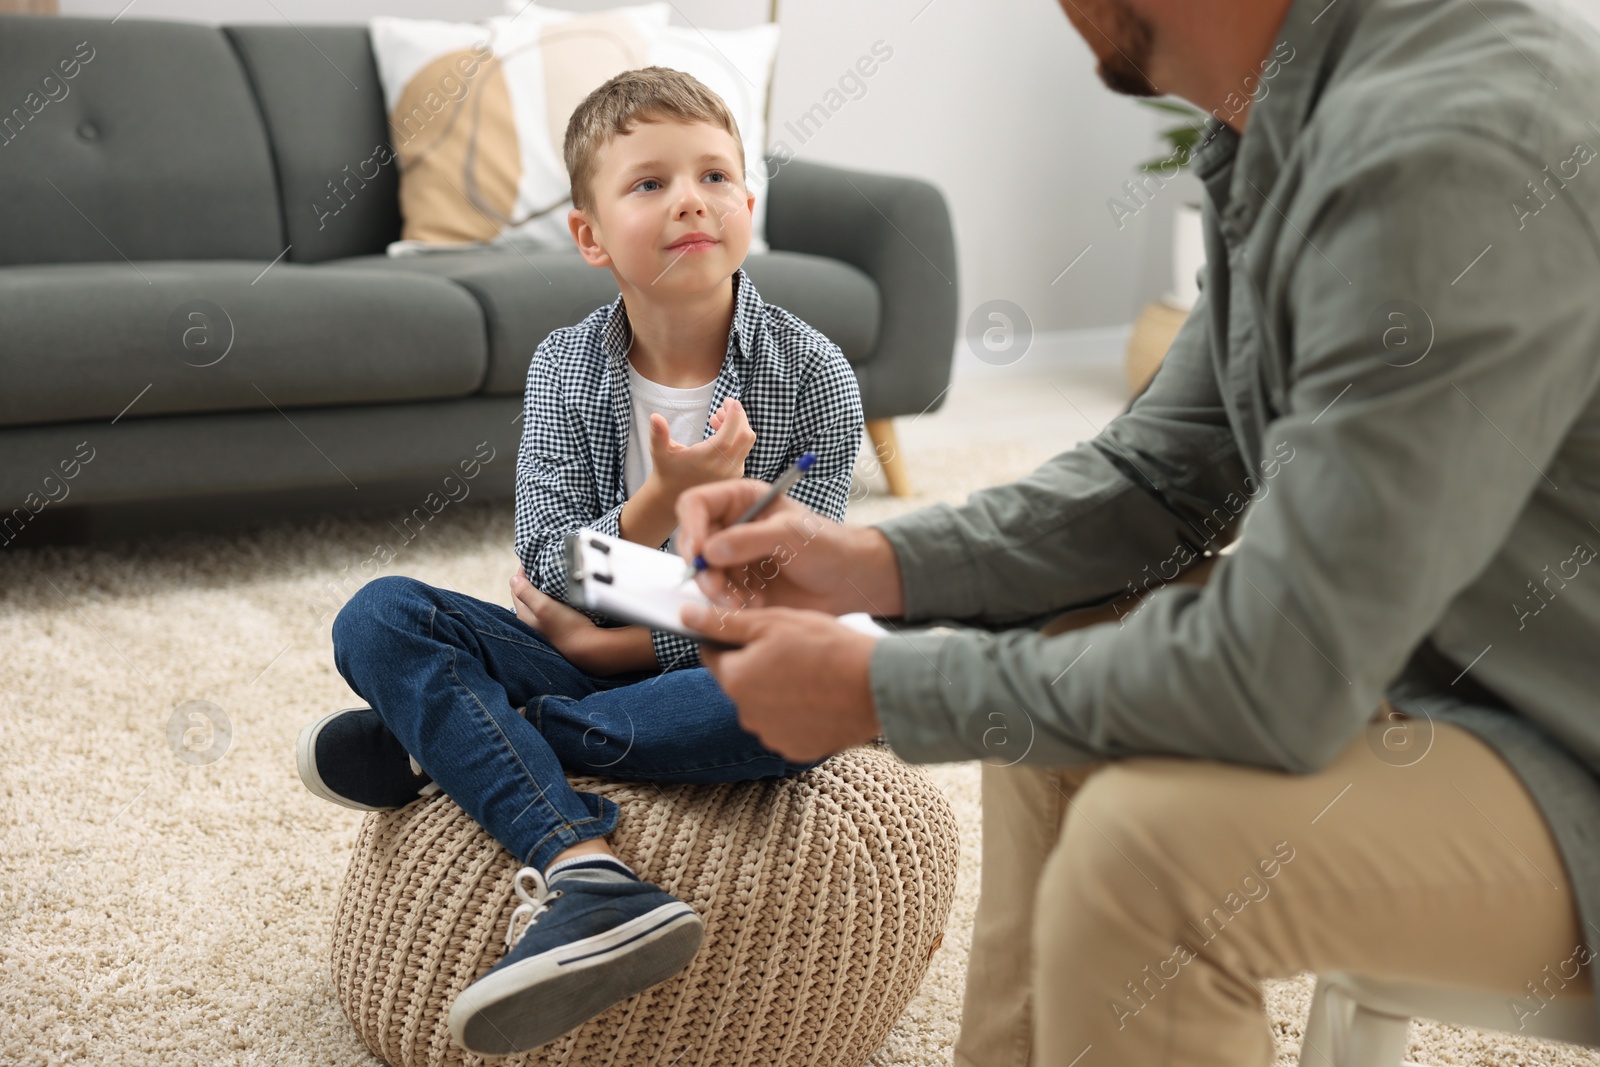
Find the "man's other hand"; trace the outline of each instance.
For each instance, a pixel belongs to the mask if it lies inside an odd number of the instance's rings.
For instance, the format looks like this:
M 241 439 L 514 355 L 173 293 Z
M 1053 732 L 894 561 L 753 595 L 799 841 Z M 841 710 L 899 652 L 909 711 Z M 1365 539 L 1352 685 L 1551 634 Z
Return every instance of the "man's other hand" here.
M 720 651 L 701 644 L 701 659 L 737 707 L 740 724 L 769 748 L 792 762 L 812 762 L 875 738 L 880 734 L 869 678 L 870 661 L 877 638 L 854 630 L 821 612 L 783 608 L 748 609 L 731 613 L 692 604 L 682 609 L 682 620 L 697 631 L 741 647 Z

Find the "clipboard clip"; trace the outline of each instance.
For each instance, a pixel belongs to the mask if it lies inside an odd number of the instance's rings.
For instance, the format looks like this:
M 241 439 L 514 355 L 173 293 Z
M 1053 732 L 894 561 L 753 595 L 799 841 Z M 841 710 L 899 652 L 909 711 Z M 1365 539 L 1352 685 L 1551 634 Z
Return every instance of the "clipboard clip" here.
M 569 581 L 578 584 L 590 579 L 606 584 L 613 584 L 613 577 L 611 573 L 598 570 L 586 570 L 583 566 L 583 538 L 577 532 L 567 535 L 566 548 Z M 588 547 L 594 549 L 602 556 L 609 557 L 611 549 L 609 545 L 598 539 L 591 538 L 588 543 Z

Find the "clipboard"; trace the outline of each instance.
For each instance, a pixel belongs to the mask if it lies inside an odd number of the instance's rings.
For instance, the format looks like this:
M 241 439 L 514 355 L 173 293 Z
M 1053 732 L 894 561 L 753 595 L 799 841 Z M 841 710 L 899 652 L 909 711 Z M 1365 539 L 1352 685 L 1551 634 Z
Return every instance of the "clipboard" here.
M 569 596 L 577 606 L 622 622 L 676 634 L 718 649 L 732 649 L 740 646 L 691 630 L 680 620 L 680 608 L 691 603 L 717 609 L 693 581 L 686 581 L 688 563 L 675 555 L 586 528 L 567 533 L 564 543 Z M 839 623 L 871 637 L 887 636 L 893 633 L 863 612 L 838 616 Z
M 565 549 L 569 596 L 577 606 L 622 622 L 676 634 L 719 649 L 738 647 L 690 629 L 680 619 L 680 608 L 691 603 L 716 609 L 693 581 L 686 581 L 688 563 L 675 555 L 589 529 L 580 529 L 566 534 Z

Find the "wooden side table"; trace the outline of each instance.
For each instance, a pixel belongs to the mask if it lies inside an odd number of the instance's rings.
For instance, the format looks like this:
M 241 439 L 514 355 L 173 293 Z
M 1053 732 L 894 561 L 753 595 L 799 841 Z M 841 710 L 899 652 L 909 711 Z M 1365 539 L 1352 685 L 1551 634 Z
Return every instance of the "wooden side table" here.
M 1137 395 L 1154 375 L 1177 333 L 1190 312 L 1162 302 L 1155 302 L 1145 306 L 1135 323 L 1129 342 L 1126 355 L 1126 372 L 1131 395 Z

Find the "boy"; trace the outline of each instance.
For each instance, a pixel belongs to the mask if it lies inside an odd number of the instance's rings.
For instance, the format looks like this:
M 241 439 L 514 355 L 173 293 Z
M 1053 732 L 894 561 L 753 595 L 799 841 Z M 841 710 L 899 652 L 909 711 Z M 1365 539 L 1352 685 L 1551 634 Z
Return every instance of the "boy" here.
M 838 348 L 792 314 L 764 305 L 740 266 L 749 247 L 753 199 L 744 190 L 744 152 L 734 120 L 720 99 L 687 74 L 655 66 L 615 76 L 578 106 L 567 127 L 563 152 L 572 187 L 571 233 L 587 263 L 612 270 L 620 298 L 541 343 L 530 365 L 517 470 L 515 547 L 524 571 L 511 579 L 516 612 L 395 575 L 371 581 L 346 603 L 332 627 L 336 666 L 371 707 L 336 712 L 305 728 L 296 750 L 300 776 L 317 796 L 364 811 L 394 808 L 441 788 L 524 864 L 515 879 L 521 902 L 508 922 L 506 957 L 459 995 L 449 1012 L 452 1035 L 472 1052 L 494 1056 L 536 1047 L 684 968 L 700 945 L 701 922 L 688 905 L 636 877 L 606 843 L 619 815 L 614 802 L 570 789 L 562 770 L 631 779 L 707 783 L 793 775 L 812 765 L 787 763 L 738 726 L 735 708 L 700 664 L 693 641 L 636 627 L 602 627 L 564 603 L 563 536 L 584 526 L 664 549 L 674 529 L 676 497 L 690 486 L 746 475 L 771 481 L 806 450 L 818 458 L 792 495 L 823 514 L 842 517 L 863 426 L 856 380 Z

